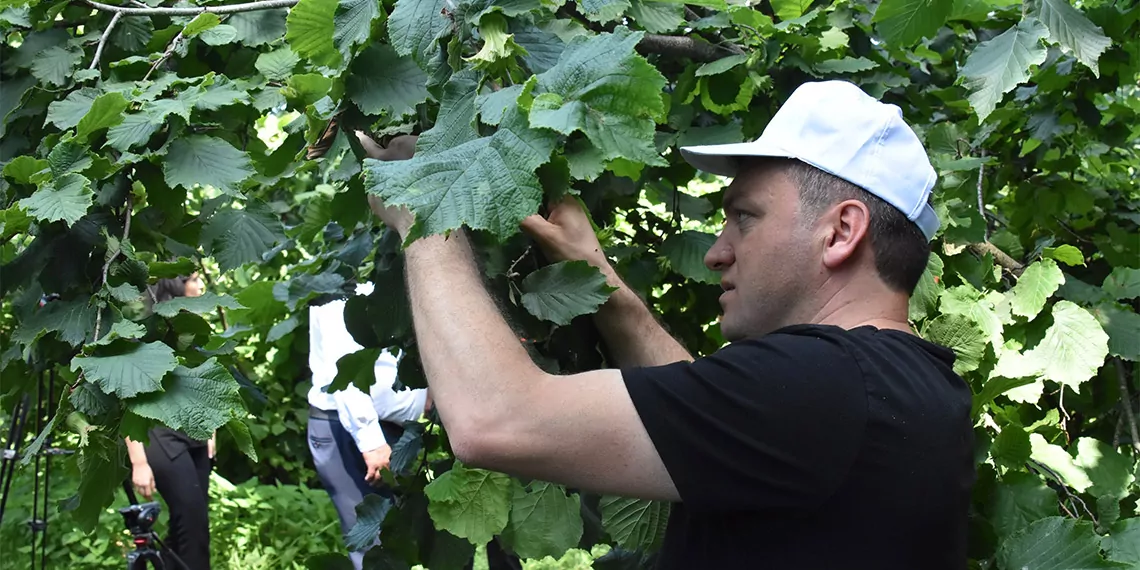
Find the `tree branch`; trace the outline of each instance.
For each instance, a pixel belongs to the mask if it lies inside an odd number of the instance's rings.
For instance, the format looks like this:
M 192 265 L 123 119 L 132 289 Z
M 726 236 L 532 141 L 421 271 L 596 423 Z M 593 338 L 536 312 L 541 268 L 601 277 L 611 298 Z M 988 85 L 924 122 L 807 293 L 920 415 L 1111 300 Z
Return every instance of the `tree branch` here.
M 1127 376 L 1124 367 L 1124 361 L 1120 358 L 1114 358 L 1115 362 L 1120 390 L 1123 409 L 1128 421 L 1133 448 L 1140 453 L 1140 429 L 1138 429 L 1137 421 L 1131 405 L 1131 397 L 1128 387 Z
M 639 42 L 637 47 L 646 52 L 679 57 L 686 57 L 695 61 L 708 62 L 720 59 L 722 56 L 718 47 L 704 40 L 686 36 L 675 36 L 648 34 Z
M 976 187 L 977 197 L 977 202 L 978 210 L 984 225 L 984 239 L 988 244 L 990 237 L 989 223 L 986 215 L 983 190 L 984 164 L 980 164 Z M 986 156 L 985 149 L 982 149 L 981 154 L 983 160 Z
M 988 253 L 994 257 L 995 263 L 1016 276 L 1020 276 L 1024 269 L 1024 265 L 1001 250 L 991 243 L 987 242 L 969 244 L 968 249 L 977 255 L 982 256 Z
M 133 205 L 133 197 L 128 190 L 125 207 L 126 209 L 123 234 L 117 251 L 112 255 L 108 256 L 102 270 L 102 280 L 99 287 L 106 286 L 110 266 L 122 251 L 122 244 L 128 239 L 131 225 Z M 101 320 L 103 311 L 101 309 L 97 311 L 97 315 L 94 334 L 92 342 L 98 341 L 101 327 Z
M 203 13 L 227 14 L 290 7 L 296 5 L 300 0 L 262 0 L 241 4 L 179 8 L 165 7 L 147 8 L 111 5 L 91 0 L 83 0 L 89 5 L 97 10 L 106 11 L 129 15 L 156 15 L 179 16 L 191 16 Z
M 103 50 L 110 35 L 121 18 L 123 14 L 120 12 L 116 12 L 113 16 L 107 27 L 104 31 L 99 40 L 91 63 L 88 69 L 97 69 Z
M 158 67 L 172 55 L 179 41 L 184 37 L 183 35 L 184 29 L 175 36 L 159 59 L 154 62 L 148 71 L 143 77 L 142 81 L 147 81 L 149 78 Z

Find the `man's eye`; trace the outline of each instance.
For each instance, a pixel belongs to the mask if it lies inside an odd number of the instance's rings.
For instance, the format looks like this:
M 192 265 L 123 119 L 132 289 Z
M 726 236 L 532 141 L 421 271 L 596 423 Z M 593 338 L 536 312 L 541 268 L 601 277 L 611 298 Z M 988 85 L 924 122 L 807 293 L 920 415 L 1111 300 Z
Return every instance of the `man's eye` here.
M 742 211 L 737 211 L 735 214 L 738 223 L 742 223 L 754 217 L 751 213 Z

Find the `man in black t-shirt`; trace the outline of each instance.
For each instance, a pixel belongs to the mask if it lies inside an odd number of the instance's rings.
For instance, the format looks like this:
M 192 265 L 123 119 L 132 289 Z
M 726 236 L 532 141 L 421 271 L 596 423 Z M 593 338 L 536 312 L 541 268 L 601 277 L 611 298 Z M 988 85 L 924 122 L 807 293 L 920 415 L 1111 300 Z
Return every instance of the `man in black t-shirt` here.
M 417 240 L 406 249 L 408 282 L 420 352 L 437 407 L 459 458 L 469 464 L 597 492 L 674 501 L 659 567 L 664 568 L 864 569 L 965 569 L 966 520 L 973 470 L 969 388 L 952 370 L 954 353 L 914 336 L 907 321 L 908 299 L 924 269 L 939 222 L 927 201 L 936 177 L 922 146 L 895 106 L 882 104 L 847 82 L 830 81 L 801 85 L 775 116 L 757 141 L 680 150 L 696 168 L 734 178 L 724 198 L 725 226 L 704 261 L 721 275 L 722 333 L 732 343 L 710 356 L 694 360 L 657 322 L 638 296 L 623 283 L 605 257 L 583 210 L 570 198 L 553 207 L 548 217 L 531 216 L 522 225 L 552 259 L 582 259 L 599 268 L 617 289 L 594 317 L 618 368 L 559 377 L 544 374 L 528 357 L 486 293 L 463 232 Z M 388 207 L 372 197 L 373 210 L 405 237 L 414 222 L 405 209 Z M 382 161 L 397 158 L 364 137 L 361 144 Z

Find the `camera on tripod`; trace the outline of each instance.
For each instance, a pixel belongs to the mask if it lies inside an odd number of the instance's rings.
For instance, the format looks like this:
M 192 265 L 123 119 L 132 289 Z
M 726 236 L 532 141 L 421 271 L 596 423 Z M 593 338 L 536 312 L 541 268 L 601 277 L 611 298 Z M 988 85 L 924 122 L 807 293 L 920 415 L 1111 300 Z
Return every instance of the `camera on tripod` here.
M 136 537 L 144 535 L 150 535 L 153 531 L 153 525 L 157 520 L 161 511 L 161 505 L 157 502 L 148 502 L 139 504 L 132 504 L 126 507 L 119 509 L 119 513 L 123 516 L 127 529 L 132 535 Z

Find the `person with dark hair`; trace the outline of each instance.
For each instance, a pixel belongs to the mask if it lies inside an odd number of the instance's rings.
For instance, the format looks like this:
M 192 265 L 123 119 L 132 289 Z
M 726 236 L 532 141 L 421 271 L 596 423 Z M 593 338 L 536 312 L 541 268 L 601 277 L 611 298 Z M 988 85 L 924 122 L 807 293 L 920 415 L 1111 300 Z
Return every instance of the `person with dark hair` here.
M 132 483 L 137 493 L 150 501 L 156 490 L 165 501 L 169 514 L 168 534 L 164 541 L 167 549 L 174 552 L 191 570 L 209 570 L 210 564 L 208 502 L 209 477 L 214 450 L 214 438 L 204 441 L 194 440 L 184 433 L 164 426 L 157 426 L 148 431 L 149 443 L 145 445 L 127 438 L 127 446 L 132 466 Z M 187 276 L 160 280 L 149 289 L 155 304 L 178 297 L 196 297 L 202 295 L 204 288 L 198 273 Z M 167 568 L 179 567 L 168 561 Z
M 416 239 L 405 248 L 407 280 L 419 353 L 438 412 L 456 456 L 465 464 L 563 484 L 586 491 L 673 502 L 658 568 L 700 568 L 965 570 L 967 519 L 974 474 L 971 390 L 953 368 L 954 352 L 916 336 L 908 320 L 908 300 L 925 267 L 940 222 L 928 200 L 937 177 L 924 148 L 897 106 L 884 104 L 846 81 L 823 81 L 798 86 L 754 142 L 681 148 L 681 156 L 698 170 L 734 178 L 723 199 L 724 225 L 704 262 L 721 276 L 722 334 L 731 343 L 710 355 L 696 359 L 658 323 L 641 298 L 621 280 L 605 255 L 585 212 L 572 197 L 523 221 L 523 228 L 552 260 L 584 260 L 600 270 L 616 290 L 593 317 L 612 357 L 612 368 L 559 377 L 542 371 L 529 357 L 487 293 L 465 230 Z M 390 207 L 370 195 L 373 211 L 406 239 L 416 221 L 405 207 Z M 364 136 L 363 147 L 378 160 L 409 159 L 413 153 L 386 152 Z

